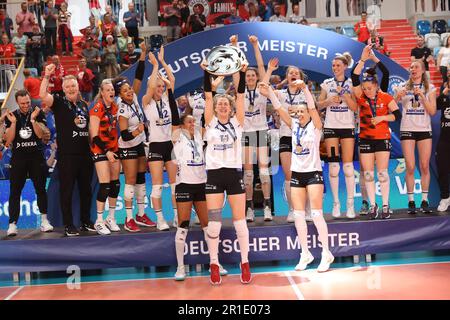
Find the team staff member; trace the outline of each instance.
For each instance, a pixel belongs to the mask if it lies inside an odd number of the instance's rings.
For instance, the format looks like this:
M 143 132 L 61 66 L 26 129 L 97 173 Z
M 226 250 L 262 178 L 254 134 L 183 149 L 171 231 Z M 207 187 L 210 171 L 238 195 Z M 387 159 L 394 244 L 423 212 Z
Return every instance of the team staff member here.
M 54 230 L 47 218 L 47 195 L 45 190 L 47 173 L 47 168 L 43 152 L 44 146 L 41 140 L 44 134 L 43 126 L 46 126 L 45 114 L 38 108 L 31 110 L 31 100 L 30 96 L 26 90 L 20 90 L 15 93 L 15 99 L 20 108 L 13 112 L 7 111 L 5 122 L 6 128 L 5 136 L 6 144 L 10 146 L 12 152 L 10 174 L 9 223 L 9 227 L 7 231 L 7 236 L 13 236 L 17 235 L 17 224 L 20 214 L 20 199 L 23 188 L 28 177 L 32 180 L 36 193 L 39 210 L 41 214 L 41 223 L 40 230 L 45 233 Z
M 55 73 L 55 65 L 51 64 L 45 68 L 44 77 L 41 84 L 40 91 L 40 97 L 43 103 L 49 108 L 51 108 L 55 118 L 55 123 L 57 135 L 58 155 L 58 160 L 57 164 L 60 178 L 60 194 L 61 208 L 63 216 L 63 222 L 65 226 L 65 234 L 68 236 L 78 236 L 79 232 L 73 223 L 72 208 L 72 196 L 75 182 L 77 182 L 79 191 L 80 205 L 81 231 L 87 231 L 96 232 L 94 225 L 90 219 L 90 209 L 92 196 L 91 185 L 93 166 L 90 154 L 89 129 L 88 128 L 89 117 L 88 106 L 84 101 L 80 99 L 80 93 L 76 76 L 67 76 L 63 78 L 63 95 L 56 94 L 52 95 L 48 93 L 47 89 L 50 77 Z

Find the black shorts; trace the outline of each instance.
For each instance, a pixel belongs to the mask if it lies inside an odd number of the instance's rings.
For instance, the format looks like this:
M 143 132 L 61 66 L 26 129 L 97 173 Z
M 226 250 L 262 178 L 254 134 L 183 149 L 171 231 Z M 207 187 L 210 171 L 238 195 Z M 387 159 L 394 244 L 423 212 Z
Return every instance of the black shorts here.
M 206 194 L 213 194 L 222 193 L 226 191 L 228 195 L 232 195 L 241 194 L 245 193 L 245 188 L 243 180 L 243 173 L 241 169 L 225 168 L 220 168 L 222 169 L 210 170 L 207 171 L 207 182 L 205 188 Z
M 176 184 L 175 192 L 175 196 L 176 202 L 187 202 L 206 201 L 205 190 L 205 184 L 189 184 L 181 183 L 177 185 Z
M 141 143 L 140 144 L 134 147 L 128 148 L 119 148 L 119 156 L 120 160 L 126 160 L 135 159 L 146 156 L 145 151 L 144 145 L 145 144 Z
M 420 141 L 428 139 L 432 139 L 432 133 L 431 131 L 421 132 L 401 131 L 400 134 L 400 139 L 401 141 L 406 140 L 411 140 Z
M 98 153 L 91 153 L 91 157 L 93 162 L 96 163 L 96 162 L 109 161 L 106 155 L 106 153 L 96 154 Z M 117 156 L 116 159 L 119 159 Z M 118 152 L 113 152 L 116 153 Z
M 324 135 L 324 139 L 335 138 L 343 139 L 350 138 L 355 138 L 355 129 L 338 129 L 324 128 L 323 131 Z
M 290 185 L 291 187 L 300 188 L 305 188 L 309 185 L 313 185 L 318 184 L 324 185 L 323 175 L 321 171 L 307 172 L 301 173 L 293 171 L 291 177 Z
M 267 131 L 258 131 L 254 132 L 244 132 L 242 138 L 242 144 L 245 148 L 250 146 L 255 147 L 267 147 L 268 145 L 268 139 Z
M 150 143 L 149 148 L 148 160 L 149 162 L 154 161 L 161 161 L 165 162 L 170 161 L 172 160 L 172 156 L 173 144 L 171 141 L 167 141 L 163 142 L 156 142 Z
M 291 137 L 284 136 L 280 138 L 279 145 L 279 153 L 287 152 L 292 153 L 292 137 Z
M 361 154 L 367 153 L 384 152 L 390 152 L 392 148 L 392 146 L 389 139 L 375 140 L 371 140 L 361 139 L 359 142 L 359 150 Z

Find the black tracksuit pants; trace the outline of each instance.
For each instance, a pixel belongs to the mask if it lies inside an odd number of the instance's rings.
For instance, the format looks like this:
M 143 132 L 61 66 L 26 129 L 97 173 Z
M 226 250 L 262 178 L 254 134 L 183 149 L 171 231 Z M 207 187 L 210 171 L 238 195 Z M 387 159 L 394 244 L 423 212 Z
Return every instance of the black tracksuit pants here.
M 449 189 L 450 159 L 450 136 L 443 136 L 441 135 L 437 146 L 436 153 L 437 151 L 436 158 L 438 173 L 438 179 L 440 190 L 441 195 L 441 199 L 447 199 L 450 195 Z

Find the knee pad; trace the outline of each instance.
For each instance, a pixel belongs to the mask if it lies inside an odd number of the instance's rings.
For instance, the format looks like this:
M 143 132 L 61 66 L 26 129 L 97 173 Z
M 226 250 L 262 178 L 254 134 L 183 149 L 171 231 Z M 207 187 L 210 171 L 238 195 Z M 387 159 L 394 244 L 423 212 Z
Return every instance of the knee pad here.
M 323 214 L 323 210 L 321 209 L 312 209 L 311 212 L 311 216 L 313 219 L 319 217 L 321 217 Z
M 252 185 L 253 185 L 254 175 L 253 170 L 244 170 L 244 182 L 245 186 Z
M 378 172 L 377 173 L 378 180 L 380 183 L 384 183 L 388 181 L 389 179 L 388 171 L 386 169 Z
M 353 163 L 346 163 L 343 165 L 343 169 L 345 177 L 354 177 L 354 168 Z
M 373 182 L 374 180 L 374 171 L 365 171 L 364 174 L 364 178 L 366 182 Z
M 210 221 L 221 222 L 222 218 L 222 209 L 210 209 L 212 210 L 208 210 L 208 220 Z
M 219 238 L 222 223 L 218 221 L 209 221 L 207 229 L 207 232 L 208 238 L 212 239 L 216 239 Z
M 97 195 L 97 201 L 102 202 L 104 203 L 108 197 L 110 192 L 110 184 L 108 183 L 100 183 L 99 189 Z
M 335 178 L 339 176 L 340 166 L 339 162 L 332 162 L 330 163 L 329 164 L 329 176 Z
M 181 221 L 179 225 L 179 227 L 185 229 L 189 229 L 190 224 L 190 220 L 184 220 L 186 221 Z
M 138 174 L 137 172 L 136 183 L 136 184 L 140 185 L 141 184 L 145 184 L 146 180 L 145 176 L 145 172 L 139 172 Z
M 115 199 L 118 197 L 120 190 L 120 181 L 118 180 L 114 180 L 110 182 L 110 188 L 109 197 Z
M 152 188 L 151 197 L 154 198 L 161 198 L 162 196 L 162 190 L 163 186 L 161 185 L 153 185 Z
M 236 234 L 239 236 L 246 236 L 250 233 L 249 232 L 246 220 L 244 219 L 242 220 L 234 221 L 233 223 L 235 228 Z
M 303 210 L 294 210 L 294 219 L 303 219 L 301 218 L 305 219 L 306 212 Z
M 260 171 L 260 180 L 262 184 L 270 184 L 270 173 L 268 168 L 261 168 Z
M 133 187 L 135 187 L 135 194 L 137 199 L 141 199 L 145 198 L 146 194 L 146 185 L 144 184 L 137 184 Z
M 134 186 L 132 185 L 126 184 L 124 190 L 124 199 L 130 201 L 134 198 Z
M 171 190 L 171 194 L 174 195 L 175 195 L 176 184 L 170 184 Z

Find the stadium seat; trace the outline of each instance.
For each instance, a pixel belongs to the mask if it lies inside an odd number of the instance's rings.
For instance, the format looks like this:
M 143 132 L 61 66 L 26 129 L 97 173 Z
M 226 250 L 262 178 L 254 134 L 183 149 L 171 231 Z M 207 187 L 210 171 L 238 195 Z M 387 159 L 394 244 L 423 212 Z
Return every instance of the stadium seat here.
M 356 37 L 356 34 L 354 30 L 354 26 L 350 25 L 346 25 L 342 26 L 342 34 L 348 37 L 352 38 Z
M 421 35 L 425 35 L 431 32 L 431 23 L 427 20 L 419 20 L 416 25 L 418 33 Z
M 438 20 L 434 20 L 433 23 L 433 29 L 434 33 L 436 33 L 440 35 L 446 32 L 447 32 L 447 23 L 445 20 L 441 20 L 442 19 Z
M 446 45 L 446 41 L 447 39 L 450 35 L 450 33 L 446 32 L 446 33 L 441 34 L 441 42 L 442 46 L 445 46 Z
M 432 50 L 437 47 L 440 47 L 441 45 L 441 40 L 439 35 L 435 33 L 429 33 L 425 35 L 425 40 L 426 46 Z
M 160 48 L 164 43 L 164 39 L 162 35 L 160 34 L 150 35 L 150 49 L 152 52 Z
M 331 31 L 336 33 L 336 28 L 333 26 L 322 26 L 321 28 L 325 30 Z

